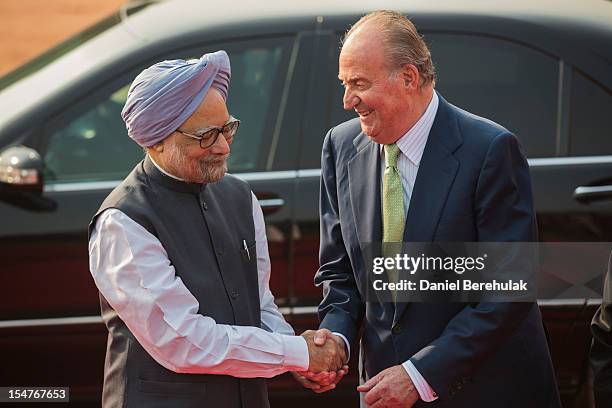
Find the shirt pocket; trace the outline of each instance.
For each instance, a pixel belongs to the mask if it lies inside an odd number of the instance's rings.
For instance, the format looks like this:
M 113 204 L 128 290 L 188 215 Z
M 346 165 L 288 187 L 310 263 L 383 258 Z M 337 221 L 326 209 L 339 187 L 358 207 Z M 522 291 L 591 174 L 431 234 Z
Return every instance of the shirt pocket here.
M 256 246 L 256 241 L 254 240 L 251 242 L 247 240 L 242 240 L 240 243 L 240 255 L 243 262 L 248 263 L 253 262 L 257 259 Z

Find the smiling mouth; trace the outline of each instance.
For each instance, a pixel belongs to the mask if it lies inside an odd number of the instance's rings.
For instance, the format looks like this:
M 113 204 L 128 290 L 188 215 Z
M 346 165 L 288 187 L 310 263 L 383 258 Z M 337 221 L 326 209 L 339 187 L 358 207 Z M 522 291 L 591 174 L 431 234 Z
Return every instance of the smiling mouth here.
M 373 111 L 366 111 L 362 112 L 356 111 L 356 113 L 360 116 L 358 117 L 364 118 L 368 116 L 369 116 L 369 114 Z

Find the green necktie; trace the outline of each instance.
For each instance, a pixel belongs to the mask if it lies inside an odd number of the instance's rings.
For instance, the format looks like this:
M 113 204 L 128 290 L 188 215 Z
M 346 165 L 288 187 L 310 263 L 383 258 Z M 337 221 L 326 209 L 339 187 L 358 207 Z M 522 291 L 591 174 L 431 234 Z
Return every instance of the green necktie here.
M 383 256 L 388 257 L 395 257 L 401 248 L 401 244 L 403 237 L 405 222 L 405 213 L 403 199 L 403 188 L 400 174 L 397 168 L 397 161 L 400 151 L 399 147 L 396 144 L 384 145 L 386 160 L 386 164 L 384 173 L 383 184 Z M 395 268 L 388 271 L 389 282 L 396 282 L 398 278 L 398 272 Z M 392 294 L 393 301 L 396 302 L 395 290 Z M 396 243 L 390 245 L 387 243 Z

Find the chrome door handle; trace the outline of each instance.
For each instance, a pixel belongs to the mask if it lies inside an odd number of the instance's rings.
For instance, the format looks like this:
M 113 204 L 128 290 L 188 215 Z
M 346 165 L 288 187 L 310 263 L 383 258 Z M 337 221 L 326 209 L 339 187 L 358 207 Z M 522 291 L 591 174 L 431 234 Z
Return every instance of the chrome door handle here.
M 608 199 L 612 199 L 612 185 L 604 185 L 602 186 L 582 186 L 576 187 L 573 194 L 573 198 L 583 203 L 589 203 L 593 201 Z
M 266 198 L 258 199 L 260 205 L 265 216 L 276 212 L 280 210 L 285 204 L 285 200 L 275 195 L 265 194 Z M 258 195 L 256 192 L 256 196 Z

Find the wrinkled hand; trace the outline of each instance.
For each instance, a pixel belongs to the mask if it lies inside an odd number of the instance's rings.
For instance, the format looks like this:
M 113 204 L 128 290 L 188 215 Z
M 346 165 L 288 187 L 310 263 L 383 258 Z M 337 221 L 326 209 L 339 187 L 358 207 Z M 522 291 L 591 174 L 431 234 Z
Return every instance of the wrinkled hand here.
M 317 373 L 324 371 L 338 371 L 343 367 L 346 357 L 344 346 L 334 339 L 329 337 L 327 333 L 332 334 L 326 330 L 322 333 L 318 333 L 312 330 L 308 330 L 301 334 L 306 341 L 308 347 L 309 357 L 309 361 L 308 372 Z M 339 339 L 341 343 L 343 341 Z
M 336 371 L 325 371 L 315 372 L 311 370 L 304 372 L 292 372 L 292 374 L 297 381 L 305 387 L 310 389 L 317 393 L 322 393 L 334 389 L 336 385 L 348 372 L 348 366 L 343 364 L 342 368 Z M 313 341 L 315 345 L 320 347 L 325 345 L 328 341 L 331 343 L 335 342 L 343 362 L 346 361 L 346 353 L 344 341 L 339 337 L 332 334 L 328 329 L 318 329 L 314 334 Z
M 346 365 L 336 372 L 333 371 L 329 372 L 321 372 L 316 374 L 309 372 L 291 372 L 295 379 L 306 388 L 310 389 L 316 393 L 323 393 L 332 390 L 348 372 L 349 367 Z
M 372 408 L 392 407 L 412 407 L 415 402 L 419 400 L 419 396 L 410 378 L 404 368 L 400 364 L 386 369 L 370 379 L 365 383 L 357 387 L 357 391 L 366 393 L 364 398 L 366 403 Z

